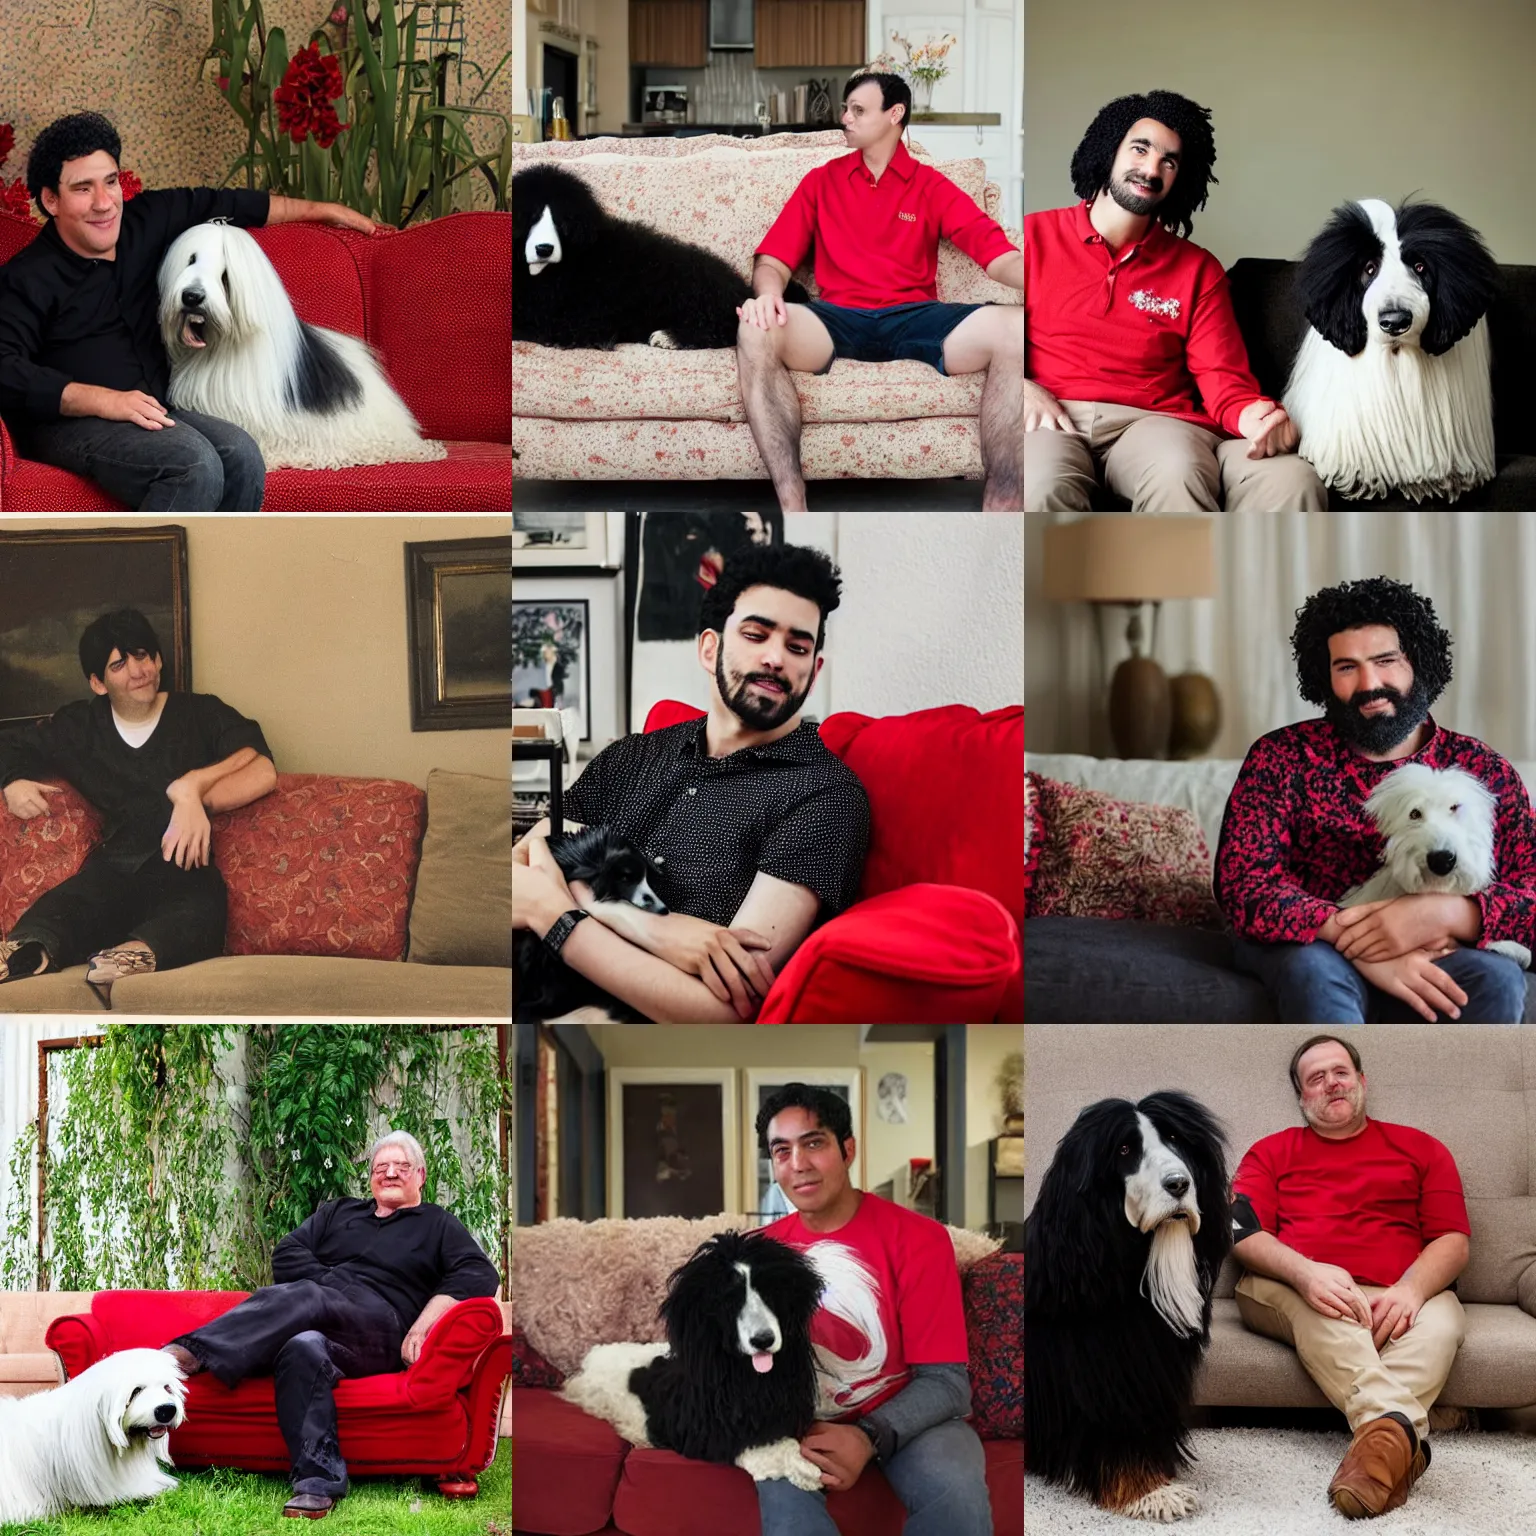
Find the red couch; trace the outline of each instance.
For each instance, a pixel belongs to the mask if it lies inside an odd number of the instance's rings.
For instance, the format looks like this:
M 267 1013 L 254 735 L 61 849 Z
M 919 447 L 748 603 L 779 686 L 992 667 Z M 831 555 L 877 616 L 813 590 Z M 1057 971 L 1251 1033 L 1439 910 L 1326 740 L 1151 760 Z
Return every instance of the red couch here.
M 501 1307 L 488 1297 L 458 1302 L 433 1327 L 415 1364 L 400 1373 L 343 1380 L 335 1389 L 340 1447 L 352 1474 L 421 1474 L 434 1477 L 448 1497 L 472 1497 L 478 1492 L 477 1475 L 494 1460 L 501 1398 L 511 1369 L 512 1339 L 504 1335 Z M 71 1379 L 104 1356 L 126 1348 L 155 1347 L 230 1310 L 250 1292 L 121 1290 L 96 1293 L 89 1313 L 56 1318 L 44 1336 Z M 186 1423 L 170 1435 L 169 1450 L 177 1466 L 220 1466 L 283 1474 L 291 1465 L 276 1419 L 272 1378 L 249 1378 L 231 1391 L 206 1371 L 189 1379 Z
M 438 461 L 365 466 L 341 470 L 275 470 L 267 474 L 264 511 L 510 511 L 511 502 L 510 350 L 511 214 L 469 212 L 370 237 L 312 222 L 252 231 L 278 271 L 301 319 L 365 338 L 382 357 L 387 374 L 429 437 L 446 441 L 448 457 Z M 5 425 L 0 422 L 0 513 L 124 510 L 91 483 L 63 470 L 21 458 Z M 34 238 L 42 225 L 0 212 L 0 263 L 6 262 Z
M 1022 1022 L 1023 962 L 1020 934 L 1024 915 L 1023 794 L 1023 708 L 1009 707 L 983 714 L 970 706 L 952 705 L 881 719 L 845 711 L 828 717 L 820 726 L 821 740 L 861 779 L 871 804 L 871 836 L 858 903 L 810 934 L 777 978 L 758 1015 L 758 1023 L 831 1022 Z M 699 716 L 703 711 L 672 700 L 654 705 L 644 725 L 647 732 Z
M 531 1347 L 515 1324 L 513 1330 L 513 1527 L 520 1536 L 759 1536 L 760 1522 L 751 1478 L 741 1469 L 686 1459 L 672 1452 L 631 1447 L 609 1426 L 557 1396 L 564 1377 Z M 1023 1536 L 1022 1254 L 995 1254 L 962 1274 L 972 1396 L 972 1425 L 982 1439 L 995 1536 Z M 905 1510 L 877 1467 L 871 1466 L 850 1491 L 829 1493 L 826 1506 L 842 1536 L 897 1536 L 905 1521 Z

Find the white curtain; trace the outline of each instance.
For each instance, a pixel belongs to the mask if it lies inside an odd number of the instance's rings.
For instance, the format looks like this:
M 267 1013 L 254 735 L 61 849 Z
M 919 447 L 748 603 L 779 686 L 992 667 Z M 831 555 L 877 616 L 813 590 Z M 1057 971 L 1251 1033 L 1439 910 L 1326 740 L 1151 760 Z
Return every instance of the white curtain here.
M 1432 601 L 1440 621 L 1453 635 L 1454 680 L 1433 707 L 1438 723 L 1481 740 L 1513 762 L 1536 760 L 1536 513 L 1462 513 L 1430 511 L 1217 516 L 1214 529 L 1218 592 L 1214 598 L 1164 604 L 1155 654 L 1170 675 L 1192 667 L 1213 677 L 1222 701 L 1222 730 L 1208 755 L 1240 758 L 1258 735 L 1318 714 L 1298 697 L 1290 641 L 1296 610 L 1313 591 L 1347 580 L 1383 574 L 1408 583 Z M 1027 743 L 1032 750 L 1112 754 L 1104 719 L 1104 676 L 1088 605 L 1048 603 L 1039 593 L 1042 518 L 1030 518 L 1027 585 L 1028 681 Z M 1101 618 L 1109 669 L 1124 655 L 1124 609 L 1109 609 Z

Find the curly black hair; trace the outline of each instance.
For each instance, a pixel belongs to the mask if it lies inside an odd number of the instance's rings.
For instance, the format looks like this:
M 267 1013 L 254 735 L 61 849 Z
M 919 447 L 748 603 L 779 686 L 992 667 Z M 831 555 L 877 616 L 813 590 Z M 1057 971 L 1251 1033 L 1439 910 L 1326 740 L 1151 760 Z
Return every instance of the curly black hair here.
M 41 200 L 41 191 L 46 188 L 58 194 L 63 165 L 71 160 L 85 157 L 103 149 L 121 164 L 121 142 L 117 131 L 106 117 L 94 112 L 82 112 L 56 119 L 39 133 L 29 155 L 26 170 L 26 187 L 44 216 L 51 217 Z
M 1188 236 L 1192 231 L 1194 214 L 1205 206 L 1209 186 L 1219 183 L 1212 170 L 1216 156 L 1210 110 L 1175 92 L 1158 90 L 1116 98 L 1100 110 L 1076 149 L 1070 166 L 1075 195 L 1087 201 L 1109 187 L 1116 154 L 1134 123 L 1146 117 L 1155 120 L 1179 135 L 1182 145 L 1178 173 L 1172 191 L 1155 212 L 1155 218 L 1173 232 Z
M 697 632 L 713 630 L 721 635 L 741 593 L 754 585 L 767 585 L 786 591 L 816 604 L 821 613 L 813 655 L 821 650 L 825 636 L 825 620 L 840 604 L 841 573 L 826 554 L 810 547 L 786 544 L 751 547 L 730 556 L 718 581 L 703 595 Z
M 1301 698 L 1312 705 L 1327 707 L 1332 697 L 1328 637 L 1347 630 L 1376 624 L 1391 627 L 1430 703 L 1437 699 L 1452 679 L 1452 635 L 1439 624 L 1432 602 L 1405 583 L 1384 576 L 1345 582 L 1316 592 L 1297 610 L 1292 642 Z
M 767 1130 L 773 1118 L 784 1109 L 791 1107 L 802 1108 L 814 1116 L 817 1124 L 835 1137 L 842 1153 L 846 1142 L 854 1136 L 850 1103 L 829 1089 L 797 1082 L 791 1082 L 776 1090 L 764 1101 L 756 1119 L 755 1126 L 760 1150 L 768 1154 Z

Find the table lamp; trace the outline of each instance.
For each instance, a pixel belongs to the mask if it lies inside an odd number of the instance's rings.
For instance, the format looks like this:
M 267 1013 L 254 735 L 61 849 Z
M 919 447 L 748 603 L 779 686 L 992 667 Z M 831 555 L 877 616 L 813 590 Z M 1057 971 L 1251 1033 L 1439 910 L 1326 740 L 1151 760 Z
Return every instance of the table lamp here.
M 1117 668 L 1109 688 L 1109 722 L 1116 752 L 1123 758 L 1158 758 L 1168 750 L 1172 719 L 1169 679 L 1150 653 L 1155 648 L 1157 615 L 1162 601 L 1215 595 L 1215 581 L 1211 519 L 1205 515 L 1171 516 L 1110 513 L 1047 525 L 1044 540 L 1044 595 L 1051 600 L 1123 605 L 1129 610 L 1125 637 L 1131 653 Z M 1150 601 L 1154 608 L 1152 642 L 1144 655 L 1141 607 Z M 1102 634 L 1095 625 L 1102 659 Z

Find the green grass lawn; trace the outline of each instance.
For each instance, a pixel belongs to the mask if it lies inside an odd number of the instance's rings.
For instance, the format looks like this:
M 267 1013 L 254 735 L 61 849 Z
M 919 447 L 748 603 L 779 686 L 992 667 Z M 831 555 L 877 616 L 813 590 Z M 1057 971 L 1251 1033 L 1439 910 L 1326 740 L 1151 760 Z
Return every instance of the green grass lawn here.
M 74 1510 L 52 1520 L 0 1524 L 2 1536 L 297 1536 L 305 1530 L 323 1531 L 326 1536 L 511 1536 L 511 1441 L 502 1440 L 494 1464 L 479 1478 L 480 1492 L 474 1500 L 447 1500 L 418 1477 L 354 1478 L 349 1495 L 320 1523 L 282 1518 L 281 1509 L 292 1492 L 286 1479 L 228 1469 L 175 1470 L 181 1485 L 172 1492 L 147 1502 L 94 1511 Z

